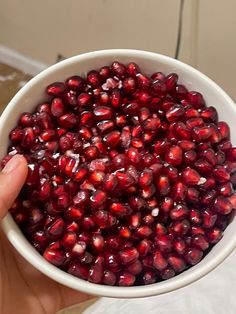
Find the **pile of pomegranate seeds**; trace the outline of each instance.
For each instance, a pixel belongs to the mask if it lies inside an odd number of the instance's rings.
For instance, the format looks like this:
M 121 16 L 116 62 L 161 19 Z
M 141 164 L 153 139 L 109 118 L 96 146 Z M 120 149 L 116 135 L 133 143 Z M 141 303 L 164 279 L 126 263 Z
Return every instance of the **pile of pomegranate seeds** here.
M 236 150 L 230 142 L 230 131 L 226 122 L 219 122 L 216 109 L 212 106 L 206 107 L 202 94 L 194 91 L 188 91 L 184 85 L 178 84 L 178 75 L 173 73 L 166 76 L 160 72 L 156 72 L 149 77 L 142 73 L 138 65 L 132 62 L 126 66 L 114 61 L 111 66 L 105 66 L 98 70 L 89 71 L 86 78 L 74 75 L 63 82 L 54 82 L 46 88 L 45 102 L 38 105 L 34 113 L 22 113 L 16 128 L 11 133 L 8 154 L 2 161 L 2 167 L 16 153 L 24 154 L 28 162 L 29 173 L 26 183 L 11 210 L 13 217 L 31 243 L 50 263 L 75 276 L 97 284 L 127 286 L 149 284 L 168 279 L 198 263 L 209 250 L 222 238 L 223 232 L 229 222 L 232 211 L 236 206 Z

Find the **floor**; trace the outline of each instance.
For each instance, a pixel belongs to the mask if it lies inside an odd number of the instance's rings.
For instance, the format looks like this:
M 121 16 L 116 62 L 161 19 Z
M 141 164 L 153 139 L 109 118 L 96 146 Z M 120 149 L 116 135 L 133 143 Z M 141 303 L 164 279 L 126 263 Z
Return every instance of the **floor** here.
M 0 114 L 1 114 L 5 107 L 11 99 L 16 93 L 31 77 L 30 75 L 25 74 L 22 72 L 8 65 L 1 63 L 0 64 Z

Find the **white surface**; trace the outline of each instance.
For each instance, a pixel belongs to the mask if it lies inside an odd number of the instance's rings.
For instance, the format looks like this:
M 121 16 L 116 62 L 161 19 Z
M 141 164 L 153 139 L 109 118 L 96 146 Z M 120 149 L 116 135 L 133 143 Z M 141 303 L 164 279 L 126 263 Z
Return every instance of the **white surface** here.
M 220 266 L 203 278 L 187 287 L 178 290 L 161 296 L 138 299 L 132 299 L 128 300 L 122 299 L 114 299 L 102 298 L 89 308 L 83 314 L 151 314 L 236 314 L 236 299 L 235 295 L 236 291 L 236 249 Z
M 8 135 L 10 131 L 16 124 L 19 114 L 24 111 L 32 111 L 37 103 L 45 99 L 44 89 L 49 84 L 54 81 L 62 80 L 76 73 L 80 75 L 87 72 L 88 70 L 98 68 L 115 60 L 125 63 L 132 61 L 137 62 L 140 66 L 144 73 L 149 75 L 156 70 L 166 73 L 177 72 L 180 77 L 180 83 L 184 83 L 189 90 L 197 90 L 203 94 L 208 105 L 214 105 L 218 111 L 220 119 L 227 121 L 232 131 L 235 127 L 236 108 L 234 103 L 220 87 L 204 75 L 191 67 L 176 60 L 160 55 L 144 51 L 117 49 L 92 52 L 74 57 L 58 63 L 42 72 L 25 85 L 15 96 L 4 111 L 1 117 L 0 124 L 0 158 L 4 156 L 8 145 Z M 191 283 L 208 273 L 224 260 L 232 251 L 236 246 L 236 218 L 231 222 L 224 233 L 224 237 L 213 248 L 202 261 L 190 269 L 166 281 L 156 284 L 146 286 L 128 287 L 110 287 L 103 285 L 97 285 L 80 279 L 70 275 L 50 264 L 34 249 L 22 234 L 9 213 L 3 220 L 2 224 L 9 240 L 22 256 L 38 269 L 46 275 L 60 283 L 78 290 L 100 296 L 130 298 L 134 297 L 153 296 L 172 291 Z M 236 133 L 231 131 L 231 139 L 233 144 L 236 145 Z

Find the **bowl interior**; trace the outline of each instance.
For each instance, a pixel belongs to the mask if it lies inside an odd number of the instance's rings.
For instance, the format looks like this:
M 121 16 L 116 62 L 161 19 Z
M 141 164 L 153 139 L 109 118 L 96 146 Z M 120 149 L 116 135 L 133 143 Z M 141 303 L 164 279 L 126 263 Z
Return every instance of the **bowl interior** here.
M 168 57 L 149 52 L 121 49 L 123 50 L 108 50 L 89 53 L 74 57 L 59 63 L 43 71 L 24 86 L 11 101 L 2 115 L 0 122 L 0 159 L 6 154 L 6 150 L 9 143 L 8 138 L 9 133 L 16 124 L 20 113 L 27 111 L 32 112 L 38 103 L 45 100 L 45 87 L 52 82 L 63 80 L 68 77 L 75 74 L 82 75 L 86 74 L 89 70 L 98 68 L 108 64 L 115 60 L 125 63 L 132 61 L 138 63 L 144 73 L 150 74 L 156 71 L 161 71 L 167 74 L 173 72 L 179 73 L 179 82 L 185 84 L 188 89 L 198 91 L 203 94 L 207 104 L 215 106 L 219 114 L 220 120 L 227 121 L 231 129 L 231 140 L 236 147 L 236 132 L 232 132 L 235 124 L 236 116 L 236 108 L 233 102 L 225 92 L 212 81 L 204 75 L 189 66 Z M 24 237 L 9 214 L 3 221 L 3 227 L 9 239 L 15 247 L 28 261 L 45 274 L 63 284 L 78 290 L 102 296 L 127 298 L 136 297 L 142 297 L 161 294 L 171 291 L 186 285 L 200 278 L 215 267 L 228 256 L 235 246 L 236 240 L 236 220 L 232 218 L 232 221 L 225 231 L 222 239 L 199 264 L 173 278 L 166 281 L 147 286 L 131 287 L 126 288 L 122 287 L 109 287 L 90 283 L 72 276 L 62 271 L 45 261 L 29 243 Z

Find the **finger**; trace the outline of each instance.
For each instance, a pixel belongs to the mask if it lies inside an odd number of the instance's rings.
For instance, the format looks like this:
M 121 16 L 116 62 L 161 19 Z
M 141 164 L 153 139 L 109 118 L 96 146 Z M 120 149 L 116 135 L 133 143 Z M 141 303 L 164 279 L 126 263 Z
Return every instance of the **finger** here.
M 18 195 L 25 181 L 28 172 L 27 163 L 25 159 L 22 155 L 14 155 L 10 160 L 5 166 L 0 174 L 0 220 L 6 215 L 8 210 Z

